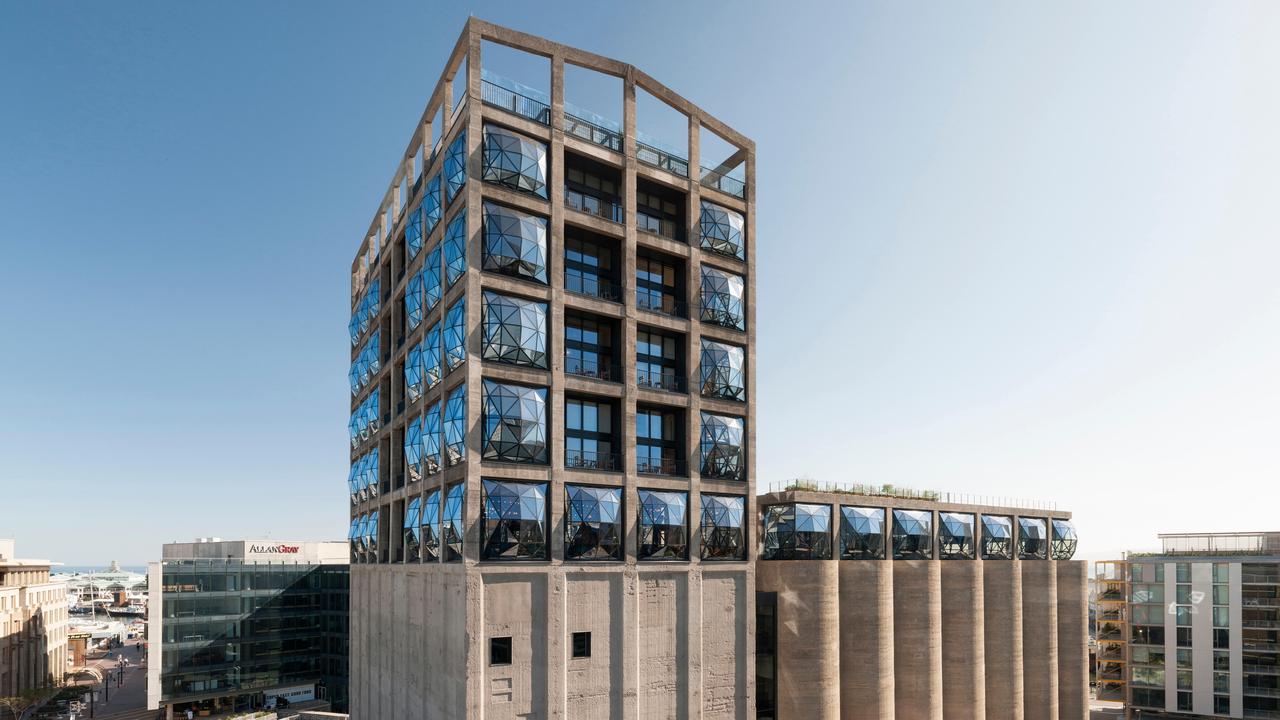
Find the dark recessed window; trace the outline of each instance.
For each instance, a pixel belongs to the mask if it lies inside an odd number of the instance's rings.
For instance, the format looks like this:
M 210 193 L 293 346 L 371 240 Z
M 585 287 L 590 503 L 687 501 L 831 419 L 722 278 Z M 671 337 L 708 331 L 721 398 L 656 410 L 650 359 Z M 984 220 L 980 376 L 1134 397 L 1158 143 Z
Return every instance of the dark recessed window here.
M 574 632 L 572 635 L 572 658 L 587 658 L 591 656 L 591 632 Z
M 512 638 L 508 636 L 506 637 L 493 637 L 490 641 L 490 665 L 510 665 L 512 661 Z

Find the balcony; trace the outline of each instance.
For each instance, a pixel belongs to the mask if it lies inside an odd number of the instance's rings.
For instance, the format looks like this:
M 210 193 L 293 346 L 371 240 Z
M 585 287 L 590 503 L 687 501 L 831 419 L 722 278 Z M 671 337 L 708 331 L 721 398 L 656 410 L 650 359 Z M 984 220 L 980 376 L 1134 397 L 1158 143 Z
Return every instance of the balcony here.
M 495 75 L 483 71 L 481 83 L 481 100 L 486 104 L 546 125 L 550 123 L 550 107 L 545 101 L 533 96 L 541 93 Z
M 688 177 L 688 161 L 669 151 L 658 148 L 652 145 L 637 141 L 636 148 L 636 156 L 638 161 L 665 171 L 684 177 Z
M 621 205 L 613 201 L 573 190 L 565 187 L 565 205 L 570 209 L 592 215 L 614 223 L 621 224 L 625 222 L 625 214 Z
M 638 309 L 678 318 L 687 317 L 687 303 L 679 301 L 670 295 L 656 295 L 647 293 L 637 292 L 637 305 Z
M 745 183 L 741 180 L 704 166 L 701 170 L 701 184 L 739 198 L 745 199 Z
M 623 134 L 613 122 L 565 102 L 564 125 L 563 129 L 568 134 L 620 153 L 623 147 Z
M 637 459 L 637 473 L 642 474 L 681 477 L 687 476 L 684 462 L 673 458 L 652 459 L 641 457 Z
M 621 467 L 621 456 L 616 453 L 600 453 L 577 450 L 566 450 L 565 464 L 566 469 L 617 472 Z
M 1280 598 L 1272 597 L 1254 597 L 1246 596 L 1242 598 L 1242 606 L 1248 607 L 1280 608 Z
M 572 293 L 603 299 L 612 302 L 621 302 L 621 290 L 616 284 L 606 279 L 588 275 L 573 275 L 566 273 L 565 280 L 565 290 Z
M 641 388 L 654 389 L 674 393 L 686 393 L 686 387 L 685 378 L 673 371 L 657 372 L 637 369 L 637 385 Z
M 678 226 L 670 220 L 660 218 L 640 210 L 636 211 L 637 230 L 676 241 L 682 242 Z
M 1280 697 L 1280 688 L 1276 688 L 1252 686 L 1245 685 L 1242 692 L 1247 695 L 1266 697 Z
M 1257 674 L 1280 675 L 1280 665 L 1268 665 L 1245 663 L 1243 665 L 1243 671 L 1247 673 Z
M 591 359 L 570 357 L 566 356 L 565 361 L 565 374 L 614 382 L 621 382 L 622 376 L 619 366 L 610 364 L 605 364 Z

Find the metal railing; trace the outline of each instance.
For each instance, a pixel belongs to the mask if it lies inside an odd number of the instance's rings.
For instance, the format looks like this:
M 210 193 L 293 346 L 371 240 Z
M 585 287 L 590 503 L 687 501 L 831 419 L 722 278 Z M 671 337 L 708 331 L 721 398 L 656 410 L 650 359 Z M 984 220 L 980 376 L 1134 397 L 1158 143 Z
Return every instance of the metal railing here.
M 1280 675 L 1280 665 L 1265 665 L 1246 663 L 1242 666 L 1244 672 L 1250 673 L 1269 674 L 1275 674 Z
M 664 458 L 655 460 L 637 457 L 637 472 L 641 474 L 672 476 L 683 476 L 687 475 L 682 461 L 674 458 Z
M 1280 574 L 1269 573 L 1265 574 L 1251 573 L 1242 573 L 1242 583 L 1257 584 L 1280 584 Z
M 564 117 L 564 131 L 569 134 L 620 153 L 623 147 L 623 134 L 572 114 L 566 110 Z
M 674 371 L 659 372 L 637 369 L 637 385 L 641 388 L 655 389 L 675 393 L 686 393 L 685 379 Z
M 1280 697 L 1280 688 L 1276 688 L 1252 686 L 1245 685 L 1242 692 L 1246 695 L 1269 697 Z
M 1241 598 L 1243 607 L 1280 607 L 1280 598 L 1272 597 L 1246 597 Z
M 619 471 L 621 466 L 620 454 L 615 453 L 599 453 L 577 450 L 566 450 L 565 463 L 567 469 L 591 470 L 600 471 Z
M 566 356 L 565 361 L 565 373 L 581 377 L 586 377 L 615 382 L 621 382 L 621 373 L 618 365 L 601 363 L 597 361 L 584 358 L 574 358 Z
M 620 302 L 621 294 L 619 287 L 607 279 L 585 275 L 573 275 L 565 274 L 565 291 L 598 298 L 614 302 Z
M 637 305 L 639 309 L 675 317 L 687 317 L 687 303 L 677 300 L 673 296 L 664 294 L 657 296 L 637 290 Z
M 624 210 L 619 203 L 588 194 L 572 190 L 565 187 L 565 206 L 571 209 L 596 216 L 611 222 L 621 224 L 625 222 Z
M 673 221 L 655 216 L 638 209 L 636 213 L 637 230 L 643 232 L 668 238 L 683 243 L 681 228 Z
M 543 124 L 550 124 L 550 107 L 541 101 L 516 92 L 486 80 L 481 80 L 481 98 L 484 103 L 519 115 Z
M 688 160 L 671 153 L 644 143 L 637 142 L 636 156 L 639 161 L 652 166 L 688 178 Z
M 745 200 L 745 182 L 704 166 L 701 169 L 701 184 Z

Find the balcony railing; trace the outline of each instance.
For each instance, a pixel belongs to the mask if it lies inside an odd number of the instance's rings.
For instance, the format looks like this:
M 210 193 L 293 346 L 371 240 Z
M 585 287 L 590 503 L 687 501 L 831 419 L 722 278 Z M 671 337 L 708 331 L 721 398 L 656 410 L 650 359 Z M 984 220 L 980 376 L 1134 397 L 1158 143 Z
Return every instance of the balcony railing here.
M 1267 710 L 1251 709 L 1246 708 L 1243 712 L 1243 717 L 1247 720 L 1280 720 L 1280 712 Z
M 688 177 L 688 161 L 669 152 L 641 142 L 637 142 L 636 156 L 639 161 L 683 177 Z
M 658 295 L 637 291 L 637 305 L 639 309 L 675 317 L 687 317 L 687 303 L 677 300 L 671 295 Z
M 637 472 L 641 474 L 672 476 L 683 476 L 687 475 L 682 461 L 672 458 L 651 459 L 642 457 L 637 457 Z
M 614 453 L 600 453 L 577 450 L 566 450 L 566 456 L 565 461 L 567 469 L 603 471 L 610 471 L 615 472 L 620 470 L 621 464 L 620 454 Z
M 1280 575 L 1274 574 L 1242 573 L 1242 583 L 1255 584 L 1280 584 Z
M 679 228 L 675 222 L 649 214 L 641 210 L 636 210 L 637 227 L 639 231 L 668 238 L 679 242 L 683 241 Z
M 637 385 L 641 388 L 655 389 L 675 393 L 686 393 L 684 378 L 673 371 L 660 372 L 637 369 Z
M 1248 673 L 1280 675 L 1280 665 L 1266 665 L 1246 663 L 1242 666 L 1244 672 Z
M 482 99 L 484 103 L 519 115 L 543 124 L 549 124 L 550 118 L 550 107 L 542 101 L 482 79 L 481 83 Z
M 706 167 L 701 167 L 701 184 L 713 188 L 730 195 L 745 199 L 745 184 L 742 180 L 734 178 Z
M 565 274 L 565 289 L 569 292 L 595 297 L 614 302 L 620 302 L 621 292 L 618 286 L 607 279 L 586 275 L 575 275 Z
M 565 361 L 565 372 L 572 375 L 616 382 L 621 382 L 621 373 L 618 366 L 599 362 L 591 359 L 570 357 L 566 356 Z
M 573 190 L 565 187 L 565 204 L 568 208 L 596 216 L 608 221 L 620 224 L 625 222 L 624 210 L 621 205 L 615 202 Z
M 1252 686 L 1245 685 L 1242 692 L 1246 695 L 1269 697 L 1280 697 L 1280 688 L 1276 688 Z
M 622 152 L 623 142 L 623 134 L 617 131 L 583 118 L 569 111 L 567 103 L 564 118 L 564 129 L 566 133 L 618 152 Z
M 1242 605 L 1245 607 L 1275 607 L 1280 608 L 1280 598 L 1268 597 L 1242 597 Z

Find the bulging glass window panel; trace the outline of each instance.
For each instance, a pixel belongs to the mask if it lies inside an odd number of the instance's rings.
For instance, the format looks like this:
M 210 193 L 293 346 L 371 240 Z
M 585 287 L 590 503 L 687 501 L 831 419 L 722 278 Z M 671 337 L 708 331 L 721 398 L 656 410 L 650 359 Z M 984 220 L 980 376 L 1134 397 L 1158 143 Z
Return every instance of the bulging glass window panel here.
M 351 446 L 353 449 L 359 446 L 360 442 L 359 431 L 359 423 L 362 416 L 362 406 L 351 414 L 348 426 Z
M 745 498 L 738 496 L 704 494 L 700 496 L 702 513 L 701 530 L 701 559 L 734 560 L 745 560 L 745 540 L 743 519 L 745 504 Z
M 421 272 L 414 274 L 407 284 L 404 300 L 406 326 L 410 330 L 416 329 L 423 319 L 423 276 Z
M 831 558 L 830 507 L 826 505 L 795 503 L 767 506 L 764 512 L 765 530 L 762 560 L 823 560 Z
M 404 454 L 407 478 L 411 482 L 421 481 L 424 476 L 423 455 L 424 449 L 421 418 L 416 418 L 407 426 L 404 437 Z
M 700 446 L 702 459 L 700 474 L 705 478 L 736 480 L 745 480 L 746 470 L 744 422 L 742 418 L 712 414 L 703 412 L 701 416 L 702 429 Z
M 421 250 L 423 245 L 422 212 L 420 205 L 409 212 L 405 227 L 406 251 L 410 260 L 416 257 Z
M 406 562 L 418 562 L 421 556 L 421 506 L 422 498 L 414 497 L 408 504 L 404 518 L 403 529 L 404 558 Z
M 432 489 L 426 495 L 423 505 L 421 520 L 421 536 L 422 558 L 426 561 L 437 561 L 440 557 L 441 544 L 440 525 L 440 490 Z
M 425 365 L 423 359 L 422 344 L 420 343 L 411 348 L 406 357 L 404 368 L 405 391 L 408 402 L 414 402 L 421 398 L 425 389 L 424 378 Z
M 459 483 L 449 487 L 445 500 L 442 518 L 442 530 L 441 537 L 443 545 L 443 561 L 448 562 L 462 561 L 463 556 L 463 544 L 464 532 L 463 517 L 464 483 Z
M 701 342 L 700 383 L 702 396 L 715 397 L 731 400 L 745 401 L 745 350 L 741 347 L 713 341 L 703 338 Z
M 939 558 L 944 559 L 974 559 L 976 554 L 975 521 L 974 515 L 969 513 L 939 512 L 938 517 L 938 542 Z
M 431 312 L 441 300 L 442 295 L 441 270 L 441 249 L 438 245 L 427 254 L 420 274 L 422 278 L 422 288 L 424 312 Z
M 379 545 L 379 525 L 381 510 L 375 510 L 370 513 L 368 517 L 368 521 L 365 527 L 365 536 L 366 562 L 374 563 L 378 561 Z
M 446 284 L 450 287 L 465 274 L 467 268 L 466 249 L 466 212 L 464 207 L 450 222 L 446 230 L 442 245 L 445 268 L 445 274 Z
M 546 497 L 547 483 L 485 480 L 482 484 L 484 499 L 481 516 L 483 545 L 482 556 L 486 559 L 547 559 L 547 533 L 548 519 Z
M 486 291 L 483 295 L 482 324 L 482 359 L 547 369 L 547 303 L 520 299 Z
M 423 416 L 422 430 L 423 448 L 423 469 L 426 476 L 440 472 L 442 456 L 441 439 L 442 441 L 440 410 L 440 404 L 437 402 L 428 407 Z
M 357 359 L 352 362 L 349 371 L 349 376 L 350 391 L 353 396 L 357 395 L 361 388 L 360 371 L 361 357 L 357 355 Z
M 1019 530 L 1018 537 L 1018 555 L 1020 559 L 1047 559 L 1048 543 L 1046 520 L 1038 518 L 1018 517 Z
M 745 330 L 744 282 L 741 276 L 703 265 L 701 269 L 701 320 L 740 330 Z
M 426 388 L 434 388 L 440 381 L 443 374 L 440 323 L 435 323 L 425 332 L 423 340 L 420 344 L 424 382 Z
M 565 540 L 565 560 L 622 560 L 624 551 L 621 513 L 622 489 L 565 484 L 566 499 Z
M 348 480 L 350 497 L 353 505 L 357 504 L 361 501 L 360 492 L 360 482 L 359 465 L 363 458 L 359 458 L 352 462 L 350 467 Z
M 455 388 L 449 395 L 444 409 L 443 433 L 445 445 L 445 466 L 450 467 L 465 460 L 466 454 L 465 436 L 466 432 L 466 387 L 465 383 Z
M 688 538 L 687 493 L 678 491 L 642 490 L 638 491 L 639 517 L 638 559 L 653 560 L 665 559 L 683 560 L 688 558 Z
M 893 513 L 892 540 L 895 559 L 932 559 L 933 553 L 932 513 L 928 511 L 903 510 L 895 509 Z
M 885 508 L 841 506 L 841 559 L 885 559 Z
M 446 179 L 446 186 L 447 202 L 452 203 L 464 186 L 467 178 L 466 157 L 466 134 L 462 131 L 448 147 L 444 161 L 443 171 Z
M 483 157 L 483 179 L 544 198 L 548 197 L 547 182 L 547 146 L 543 143 L 497 126 L 487 124 L 484 128 Z
M 547 284 L 547 220 L 542 217 L 485 201 L 483 205 L 483 269 L 533 280 Z
M 701 247 L 716 252 L 739 259 L 745 259 L 745 219 L 743 215 L 735 211 L 704 200 L 701 204 L 700 229 L 701 233 Z
M 548 460 L 546 411 L 546 388 L 537 388 L 506 384 L 485 380 L 483 384 L 484 431 L 482 459 L 492 461 L 546 464 Z
M 361 525 L 361 517 L 358 516 L 351 519 L 348 536 L 350 551 L 350 558 L 352 562 L 358 562 L 360 558 L 360 538 L 362 538 Z
M 366 456 L 366 463 L 364 469 L 365 474 L 364 483 L 369 497 L 375 497 L 379 494 L 380 468 L 380 453 L 378 448 L 373 448 Z
M 1075 528 L 1069 519 L 1052 519 L 1052 538 L 1051 555 L 1054 560 L 1069 560 L 1073 557 L 1077 547 L 1078 540 Z
M 438 173 L 427 182 L 422 205 L 424 228 L 424 237 L 431 234 L 441 219 L 441 203 L 440 192 L 441 184 L 440 177 Z
M 465 296 L 459 298 L 448 310 L 445 320 L 445 326 L 443 331 L 445 350 L 445 362 L 451 371 L 466 362 L 467 354 L 465 339 L 466 335 L 466 327 Z
M 1013 539 L 1012 518 L 1008 516 L 982 515 L 981 557 L 985 560 L 1013 559 Z

